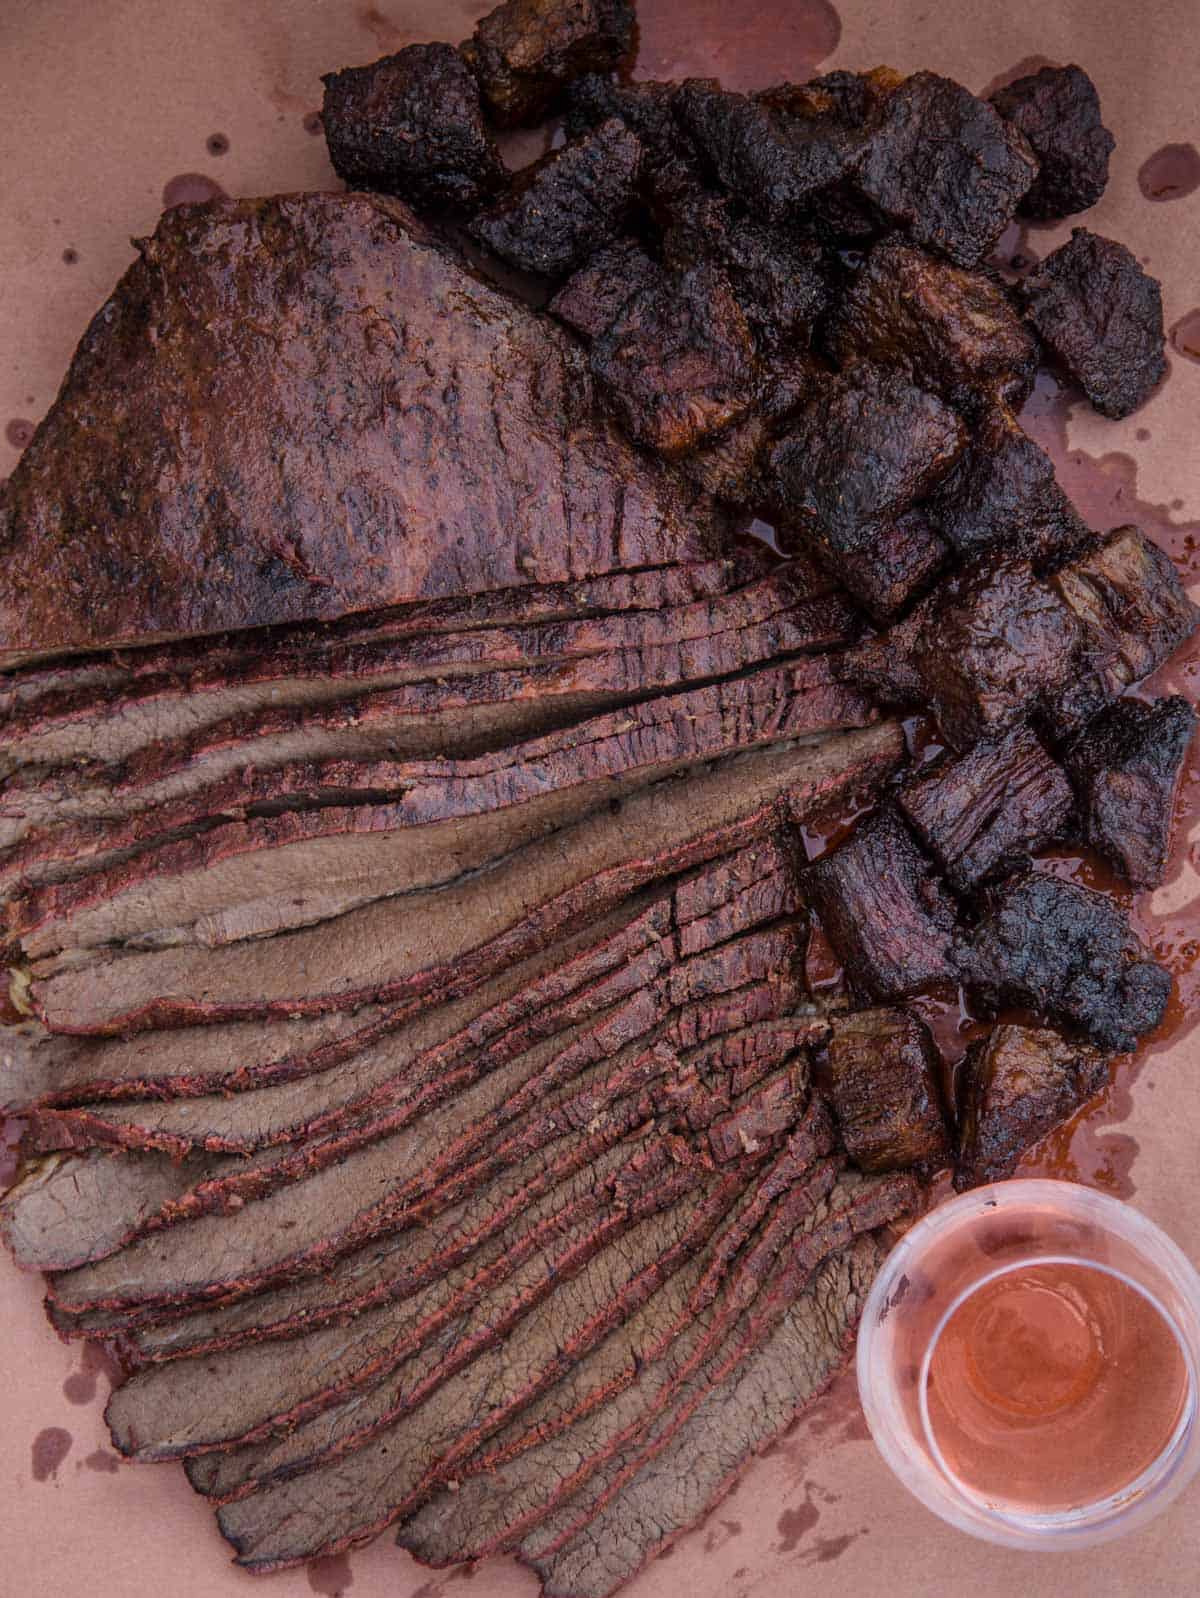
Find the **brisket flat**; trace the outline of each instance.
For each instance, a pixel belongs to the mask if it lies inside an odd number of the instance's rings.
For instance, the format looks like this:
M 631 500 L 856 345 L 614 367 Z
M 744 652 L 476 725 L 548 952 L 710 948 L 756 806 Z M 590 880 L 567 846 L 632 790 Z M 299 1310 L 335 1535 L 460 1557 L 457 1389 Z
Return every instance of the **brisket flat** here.
M 471 871 L 646 785 L 719 757 L 810 734 L 863 725 L 875 716 L 865 695 L 834 681 L 827 662 L 816 659 L 645 702 L 474 760 L 304 762 L 260 774 L 254 767 L 155 815 L 148 827 L 171 833 L 210 818 L 209 829 L 146 848 L 118 864 L 70 881 L 31 889 L 9 902 L 7 924 L 28 958 L 122 942 L 141 948 L 214 940 L 258 935 L 266 904 L 267 931 L 308 924 L 374 899 L 435 886 Z M 138 817 L 106 830 L 124 851 L 148 826 Z
M 433 989 L 444 999 L 461 995 L 493 972 L 542 948 L 583 915 L 598 917 L 646 883 L 727 852 L 763 830 L 762 811 L 786 793 L 788 810 L 803 816 L 858 792 L 875 790 L 903 757 L 900 727 L 890 722 L 816 742 L 806 740 L 724 761 L 683 781 L 659 783 L 619 805 L 521 850 L 492 869 L 430 893 L 380 901 L 325 924 L 239 947 L 182 949 L 114 955 L 34 981 L 30 997 L 43 1021 L 54 1031 L 116 1035 L 157 1026 L 323 1012 L 392 998 L 419 1001 Z
M 10 480 L 5 508 L 0 648 L 4 658 L 345 614 L 382 604 L 585 578 L 606 572 L 711 556 L 714 519 L 706 503 L 689 506 L 673 476 L 636 453 L 597 411 L 586 361 L 563 332 L 476 277 L 433 239 L 402 204 L 377 196 L 329 193 L 170 209 L 80 344 L 58 398 Z

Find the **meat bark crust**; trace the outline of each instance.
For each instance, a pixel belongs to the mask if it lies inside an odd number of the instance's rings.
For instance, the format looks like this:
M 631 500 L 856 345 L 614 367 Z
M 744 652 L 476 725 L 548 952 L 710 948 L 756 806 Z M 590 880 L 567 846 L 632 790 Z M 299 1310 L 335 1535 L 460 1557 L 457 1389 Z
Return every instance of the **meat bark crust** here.
M 9 481 L 1 539 L 0 660 L 229 628 L 323 619 L 392 603 L 556 582 L 713 555 L 715 519 L 707 501 L 690 502 L 677 478 L 635 452 L 598 413 L 584 356 L 550 323 L 479 280 L 437 245 L 401 202 L 362 194 L 313 194 L 171 209 L 85 335 L 59 397 Z

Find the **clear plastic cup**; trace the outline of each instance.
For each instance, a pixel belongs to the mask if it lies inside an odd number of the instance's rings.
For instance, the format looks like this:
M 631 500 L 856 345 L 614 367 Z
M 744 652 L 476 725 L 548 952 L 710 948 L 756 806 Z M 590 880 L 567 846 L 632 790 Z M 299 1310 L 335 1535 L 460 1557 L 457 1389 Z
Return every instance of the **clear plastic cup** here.
M 969 1191 L 936 1209 L 912 1227 L 888 1257 L 867 1300 L 858 1336 L 857 1379 L 866 1419 L 880 1452 L 904 1485 L 939 1517 L 970 1534 L 1005 1546 L 1036 1551 L 1073 1550 L 1110 1540 L 1151 1520 L 1182 1490 L 1200 1468 L 1200 1276 L 1172 1240 L 1126 1203 L 1064 1181 L 1015 1180 Z M 1011 1293 L 1034 1294 L 1052 1318 L 1043 1340 L 1022 1345 L 1030 1324 L 1013 1315 Z M 1037 1362 L 1033 1386 L 1026 1392 L 1022 1348 L 1052 1351 L 1049 1367 Z M 1003 1405 L 998 1443 L 981 1425 Z M 1031 1495 L 1026 1481 L 1048 1475 L 1050 1486 Z M 1056 1447 L 1064 1452 L 1066 1467 L 1060 1474 L 1053 1465 Z

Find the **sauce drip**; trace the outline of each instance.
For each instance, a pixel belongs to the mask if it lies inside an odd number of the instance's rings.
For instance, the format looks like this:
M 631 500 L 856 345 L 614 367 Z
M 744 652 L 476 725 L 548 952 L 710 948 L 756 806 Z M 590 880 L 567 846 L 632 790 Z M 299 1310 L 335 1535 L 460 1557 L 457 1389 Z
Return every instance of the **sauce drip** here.
M 1153 202 L 1164 203 L 1184 198 L 1200 188 L 1200 152 L 1193 143 L 1177 143 L 1164 145 L 1144 162 L 1138 171 L 1138 184 L 1143 196 Z

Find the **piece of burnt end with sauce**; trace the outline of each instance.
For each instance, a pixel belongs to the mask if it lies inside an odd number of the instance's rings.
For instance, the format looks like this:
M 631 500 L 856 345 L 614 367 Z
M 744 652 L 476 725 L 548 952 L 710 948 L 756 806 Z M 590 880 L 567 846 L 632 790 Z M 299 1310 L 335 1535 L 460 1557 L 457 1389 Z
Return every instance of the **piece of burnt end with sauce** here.
M 794 117 L 813 119 L 830 119 L 847 128 L 862 128 L 877 117 L 887 99 L 904 81 L 903 76 L 890 67 L 881 66 L 864 72 L 836 70 L 799 84 L 781 83 L 757 92 L 752 98 L 770 110 Z
M 1130 699 L 1118 701 L 1084 729 L 1064 755 L 1065 764 L 1075 785 L 1083 839 L 1104 856 L 1136 887 L 1151 888 L 1161 884 L 1166 874 L 1175 807 L 1184 766 L 1198 717 L 1186 699 L 1175 695 L 1149 704 Z
M 587 341 L 595 339 L 616 321 L 624 307 L 638 291 L 660 287 L 664 276 L 662 268 L 634 240 L 623 240 L 600 250 L 563 285 L 548 305 L 549 312 Z
M 1093 537 L 1057 482 L 1053 462 L 1043 449 L 1023 431 L 1008 406 L 998 402 L 987 406 L 978 420 L 972 438 L 952 470 L 924 504 L 929 519 L 961 557 L 970 559 L 993 545 L 1001 553 L 1026 559 L 1041 567 L 1059 562 Z
M 820 1080 L 849 1158 L 869 1174 L 918 1166 L 927 1174 L 949 1163 L 950 1141 L 937 1087 L 939 1063 L 931 1035 L 924 1023 L 900 1010 L 882 1008 L 830 1016 L 831 1035 L 820 1055 Z
M 723 269 L 763 350 L 774 351 L 808 347 L 813 324 L 830 302 L 830 275 L 824 251 L 816 242 L 792 239 L 753 220 L 736 217 L 731 200 L 711 193 L 698 193 L 675 206 L 662 238 L 663 258 L 678 271 L 705 260 Z
M 772 451 L 771 470 L 781 514 L 791 536 L 808 541 L 836 564 L 845 555 L 870 554 L 876 524 L 899 516 L 921 498 L 949 471 L 967 439 L 963 421 L 935 396 L 915 387 L 902 374 L 863 361 L 847 372 L 830 376 Z
M 1056 736 L 1065 737 L 1084 726 L 1110 702 L 1161 665 L 1193 633 L 1200 619 L 1200 611 L 1188 596 L 1170 557 L 1134 525 L 1118 528 L 1055 572 L 1047 582 L 1076 619 L 1082 636 L 1081 669 L 1069 679 L 1047 709 L 1047 722 Z
M 909 77 L 885 99 L 855 176 L 860 191 L 891 223 L 906 230 L 916 242 L 965 267 L 975 266 L 991 252 L 1037 174 L 1037 161 L 1024 136 L 987 104 L 953 81 L 930 72 L 919 72 Z
M 1075 615 L 1046 584 L 1038 580 L 1029 563 L 993 557 L 949 574 L 902 622 L 846 655 L 841 668 L 845 675 L 897 703 L 924 703 L 933 710 L 946 743 L 964 752 L 983 736 L 995 737 L 1048 702 L 1076 677 L 1081 628 Z
M 770 225 L 790 225 L 819 205 L 822 196 L 832 192 L 850 176 L 864 153 L 864 136 L 830 118 L 807 119 L 783 113 L 758 99 L 722 89 L 715 80 L 692 79 L 680 86 L 675 102 L 675 113 L 720 185 L 751 213 Z
M 988 391 L 1002 385 L 1019 406 L 1031 386 L 1038 359 L 1038 344 L 1012 305 L 1003 286 L 980 273 L 959 268 L 893 236 L 876 243 L 833 312 L 825 335 L 829 351 L 840 366 L 864 358 L 901 369 L 911 381 L 959 408 L 974 410 Z
M 899 816 L 886 807 L 864 822 L 836 849 L 808 866 L 802 874 L 804 889 L 854 989 L 868 1000 L 887 1001 L 914 994 L 937 983 L 956 980 L 952 949 L 956 913 L 954 903 Z
M 1031 322 L 1056 363 L 1082 388 L 1096 411 L 1115 420 L 1129 415 L 1147 399 L 1166 371 L 1162 297 L 1159 281 L 1148 275 L 1125 245 L 1076 227 L 1070 240 L 1046 257 L 1018 288 Z
M 679 274 L 660 271 L 657 280 L 635 289 L 608 325 L 592 337 L 591 370 L 605 388 L 612 405 L 632 439 L 668 457 L 681 456 L 741 418 L 753 405 L 760 372 L 753 337 L 730 283 L 720 271 L 704 262 Z
M 985 878 L 1011 868 L 1062 834 L 1073 807 L 1073 792 L 1063 768 L 1049 755 L 1029 726 L 1019 723 L 1001 738 L 980 740 L 965 755 L 944 758 L 912 775 L 897 791 L 897 803 L 941 868 L 952 887 L 966 894 Z
M 568 85 L 565 96 L 566 129 L 570 138 L 616 117 L 640 138 L 651 161 L 662 159 L 682 138 L 681 130 L 672 110 L 679 84 L 652 80 L 633 82 L 620 81 L 599 73 L 588 73 Z
M 567 85 L 581 74 L 611 72 L 633 44 L 636 18 L 631 0 L 507 0 L 477 22 L 473 35 L 459 47 L 476 74 L 493 120 L 502 128 L 535 123 L 555 107 Z
M 1102 122 L 1099 98 L 1091 78 L 1075 64 L 1060 67 L 1049 66 L 1015 80 L 992 95 L 990 101 L 1000 115 L 1023 132 L 1039 162 L 1038 176 L 1020 204 L 1020 214 L 1038 219 L 1057 219 L 1088 209 L 1102 197 L 1108 180 L 1110 156 L 1116 140 Z
M 806 352 L 801 351 L 765 362 L 752 409 L 736 423 L 679 460 L 683 470 L 713 497 L 770 520 L 775 514 L 768 463 L 770 450 L 777 435 L 828 374 L 828 369 Z
M 470 232 L 480 242 L 518 270 L 550 276 L 562 276 L 613 239 L 623 225 L 633 201 L 642 158 L 641 142 L 621 121 L 611 119 L 547 155 L 516 175 L 508 191 L 471 222 Z
M 1050 1029 L 1002 1024 L 970 1047 L 957 1078 L 959 1130 L 954 1186 L 959 1191 L 1010 1177 L 1024 1151 L 1109 1083 L 1107 1056 L 1100 1050 L 1069 1040 Z
M 1078 1029 L 1099 1047 L 1122 1053 L 1129 1051 L 1163 1019 L 1171 988 L 1171 974 L 1154 960 L 1132 930 L 1126 912 L 1105 895 L 1049 875 L 1031 871 L 1012 878 L 988 891 L 985 910 L 975 928 L 958 936 L 953 953 L 965 981 L 988 1004 L 996 1008 L 1008 1005 L 1029 1006 L 1063 1025 Z
M 402 197 L 420 208 L 470 210 L 503 185 L 506 172 L 484 121 L 478 84 L 463 58 L 450 44 L 414 44 L 366 66 L 349 68 L 325 75 L 322 125 L 333 169 L 351 188 L 376 190 Z

